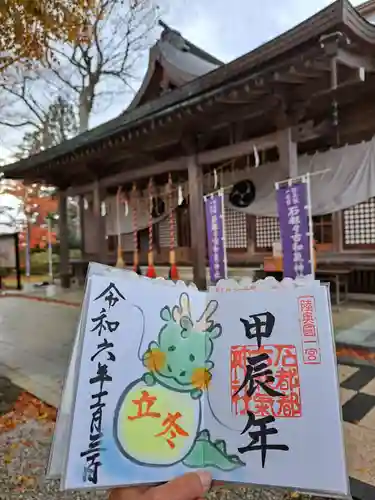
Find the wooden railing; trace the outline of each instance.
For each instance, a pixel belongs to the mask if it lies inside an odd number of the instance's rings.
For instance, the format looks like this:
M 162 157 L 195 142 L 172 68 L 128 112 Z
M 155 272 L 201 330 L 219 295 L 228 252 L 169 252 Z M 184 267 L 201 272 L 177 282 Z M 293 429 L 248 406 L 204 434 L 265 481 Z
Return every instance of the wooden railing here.
M 352 271 L 349 277 L 349 293 L 364 294 L 375 294 L 375 270 L 367 269 L 359 269 Z

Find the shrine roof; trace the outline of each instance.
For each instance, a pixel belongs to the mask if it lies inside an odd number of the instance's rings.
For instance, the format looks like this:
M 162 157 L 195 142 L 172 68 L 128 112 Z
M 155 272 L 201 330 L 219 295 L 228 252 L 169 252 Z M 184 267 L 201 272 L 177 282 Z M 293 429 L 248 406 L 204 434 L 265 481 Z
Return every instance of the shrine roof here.
M 90 160 L 102 150 L 108 157 L 108 148 L 121 148 L 123 152 L 135 138 L 146 137 L 167 124 L 177 119 L 182 125 L 186 115 L 205 112 L 206 104 L 211 109 L 218 103 L 246 87 L 256 102 L 264 90 L 266 81 L 268 94 L 272 94 L 271 87 L 280 77 L 283 84 L 294 83 L 302 78 L 311 81 L 312 74 L 307 75 L 308 71 L 316 72 L 320 70 L 312 64 L 326 55 L 323 49 L 322 39 L 336 33 L 347 39 L 359 54 L 375 54 L 375 27 L 366 21 L 347 0 L 336 0 L 335 2 L 292 29 L 252 51 L 227 64 L 222 64 L 216 59 L 195 46 L 169 28 L 164 30 L 164 34 L 156 45 L 159 59 L 169 69 L 170 73 L 181 86 L 141 105 L 131 104 L 123 114 L 116 118 L 57 146 L 3 168 L 4 177 L 34 179 L 33 169 L 59 173 L 56 169 L 58 165 Z M 303 62 L 303 71 L 298 72 L 298 66 Z M 265 76 L 273 78 L 267 81 Z
M 368 0 L 364 2 L 357 6 L 356 5 L 356 10 L 363 16 L 365 16 L 371 13 L 375 12 L 375 0 Z
M 177 31 L 168 26 L 160 20 L 159 24 L 164 28 L 160 38 L 150 50 L 148 66 L 144 79 L 138 91 L 129 106 L 121 115 L 124 115 L 139 105 L 147 99 L 147 91 L 156 72 L 157 64 L 164 70 L 163 78 L 168 80 L 168 84 L 172 84 L 175 87 L 179 87 L 199 77 L 216 69 L 224 63 L 198 47 L 185 38 Z

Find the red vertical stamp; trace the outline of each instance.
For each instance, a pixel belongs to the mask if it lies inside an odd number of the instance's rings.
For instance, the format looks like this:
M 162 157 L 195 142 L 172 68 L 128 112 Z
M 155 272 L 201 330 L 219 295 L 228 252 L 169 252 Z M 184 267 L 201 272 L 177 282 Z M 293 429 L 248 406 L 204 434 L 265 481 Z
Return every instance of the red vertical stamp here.
M 236 415 L 246 415 L 249 410 L 256 416 L 271 416 L 279 418 L 296 418 L 302 415 L 300 384 L 297 355 L 297 351 L 295 345 L 265 345 L 260 348 L 250 345 L 239 345 L 231 347 L 231 378 L 232 412 Z
M 298 298 L 300 324 L 301 327 L 303 358 L 304 364 L 321 364 L 321 354 L 319 344 L 318 330 L 317 326 L 316 315 L 315 300 L 313 296 L 302 296 Z

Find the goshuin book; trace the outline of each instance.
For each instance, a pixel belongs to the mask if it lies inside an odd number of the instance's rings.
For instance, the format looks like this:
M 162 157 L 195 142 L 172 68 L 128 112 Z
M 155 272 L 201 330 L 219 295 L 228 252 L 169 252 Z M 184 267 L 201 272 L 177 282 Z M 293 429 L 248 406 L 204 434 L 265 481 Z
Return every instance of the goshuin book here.
M 108 488 L 123 485 L 150 484 L 167 481 L 181 474 L 199 469 L 209 469 L 214 479 L 230 483 L 282 487 L 340 497 L 349 496 L 329 295 L 326 287 L 315 282 L 271 289 L 264 287 L 247 290 L 201 292 L 191 287 L 138 277 L 130 279 L 129 273 L 112 273 L 108 271 L 88 278 L 81 317 L 63 400 L 63 417 L 58 421 L 52 459 L 63 489 Z M 62 458 L 56 468 L 56 453 Z

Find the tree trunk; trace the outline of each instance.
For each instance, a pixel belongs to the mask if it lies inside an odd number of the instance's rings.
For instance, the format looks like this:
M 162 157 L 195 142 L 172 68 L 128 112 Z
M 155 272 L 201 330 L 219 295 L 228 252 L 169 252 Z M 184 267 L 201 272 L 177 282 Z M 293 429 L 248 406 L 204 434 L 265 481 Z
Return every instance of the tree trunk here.
M 82 133 L 88 130 L 89 126 L 89 114 L 85 104 L 84 103 L 80 103 L 79 114 L 79 133 Z
M 82 133 L 89 129 L 89 119 L 91 108 L 90 110 L 90 105 L 89 92 L 87 88 L 83 88 L 80 95 L 79 102 L 79 132 Z

